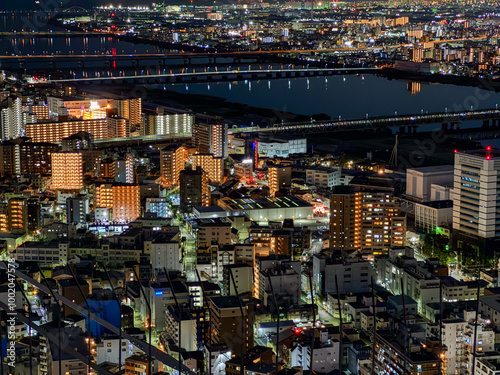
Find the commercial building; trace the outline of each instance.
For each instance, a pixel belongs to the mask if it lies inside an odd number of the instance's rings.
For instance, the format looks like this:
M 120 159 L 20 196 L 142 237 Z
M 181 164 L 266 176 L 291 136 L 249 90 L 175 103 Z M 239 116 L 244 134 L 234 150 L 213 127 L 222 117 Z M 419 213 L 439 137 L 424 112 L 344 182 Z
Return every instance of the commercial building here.
M 454 182 L 453 229 L 457 234 L 457 248 L 459 249 L 466 243 L 470 243 L 480 247 L 485 247 L 486 240 L 490 240 L 491 246 L 495 246 L 491 241 L 500 236 L 500 214 L 497 207 L 498 193 L 500 182 L 498 178 L 498 171 L 500 167 L 500 150 L 489 147 L 485 149 L 465 152 L 456 152 L 455 157 Z
M 63 152 L 59 153 L 55 153 L 51 154 L 52 172 L 52 189 L 57 190 L 80 190 L 83 186 L 84 166 L 82 156 L 82 154 L 77 152 Z
M 437 166 L 407 169 L 406 186 L 406 195 L 420 201 L 425 202 L 431 200 L 431 184 L 442 185 L 451 185 L 453 181 L 453 166 L 449 165 Z
M 366 251 L 376 255 L 386 252 L 391 246 L 403 246 L 405 242 L 406 230 L 406 219 L 401 213 L 400 205 L 391 193 L 363 191 L 355 192 L 347 186 L 340 186 L 335 189 L 330 199 L 330 246 L 334 249 L 354 249 Z
M 217 204 L 228 212 L 232 216 L 240 216 L 247 215 L 251 220 L 258 221 L 269 221 L 282 220 L 286 218 L 301 219 L 313 218 L 313 206 L 307 202 L 295 196 L 282 196 L 271 198 L 257 198 L 233 199 L 226 197 L 218 200 Z
M 443 226 L 449 227 L 453 219 L 453 201 L 449 200 L 444 201 L 434 201 L 415 204 L 415 228 L 424 232 L 429 233 L 435 232 L 438 227 Z

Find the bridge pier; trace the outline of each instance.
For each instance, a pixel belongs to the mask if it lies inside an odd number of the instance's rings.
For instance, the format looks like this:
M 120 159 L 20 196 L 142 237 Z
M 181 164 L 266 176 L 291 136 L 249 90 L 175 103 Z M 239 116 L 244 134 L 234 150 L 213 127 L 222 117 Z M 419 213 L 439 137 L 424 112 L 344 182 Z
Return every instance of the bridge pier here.
M 490 126 L 491 125 L 495 126 L 495 121 L 497 120 L 492 119 L 490 124 L 490 119 L 486 119 L 482 121 L 484 122 L 483 123 L 482 127 L 485 128 L 489 128 Z
M 406 126 L 400 126 L 399 129 L 399 134 L 405 134 L 406 132 Z
M 408 126 L 408 130 L 410 131 L 407 131 L 411 134 L 416 134 L 418 129 L 418 125 L 410 125 L 412 126 Z
M 449 129 L 449 124 L 447 123 L 442 123 L 441 127 L 443 131 L 445 131 Z
M 459 130 L 460 128 L 460 124 L 462 123 L 458 122 L 455 122 L 451 124 L 452 126 L 452 130 Z

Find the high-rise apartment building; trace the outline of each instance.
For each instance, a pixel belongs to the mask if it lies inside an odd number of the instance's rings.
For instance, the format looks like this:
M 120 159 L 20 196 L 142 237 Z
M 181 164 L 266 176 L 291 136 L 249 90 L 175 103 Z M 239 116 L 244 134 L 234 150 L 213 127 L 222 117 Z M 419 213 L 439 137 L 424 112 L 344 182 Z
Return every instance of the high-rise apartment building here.
M 11 139 L 16 138 L 21 136 L 23 131 L 24 125 L 22 118 L 22 97 L 10 96 L 5 101 L 1 103 L 0 108 L 1 108 L 0 112 L 1 138 L 6 139 Z
M 457 248 L 461 248 L 467 244 L 483 248 L 500 240 L 500 212 L 498 208 L 498 192 L 500 188 L 499 172 L 500 168 L 500 151 L 489 146 L 484 149 L 465 152 L 455 152 L 454 173 L 453 228 L 457 242 Z
M 179 147 L 175 145 L 173 145 L 165 148 L 160 151 L 160 174 L 162 178 L 162 183 L 167 186 L 177 185 L 179 181 L 180 172 L 185 169 L 185 163 L 189 160 L 188 149 L 184 146 Z
M 46 175 L 51 173 L 51 157 L 52 153 L 56 153 L 59 149 L 58 145 L 51 143 L 35 143 L 30 141 L 26 141 L 19 144 L 20 174 L 29 174 Z
M 220 157 L 216 157 L 212 154 L 196 154 L 192 156 L 192 164 L 194 168 L 200 167 L 207 173 L 209 180 L 213 183 L 223 183 L 224 177 L 224 160 Z
M 200 166 L 194 170 L 192 169 L 186 169 L 180 172 L 179 185 L 180 183 L 180 206 L 184 209 L 197 206 L 209 206 L 210 202 L 210 194 L 208 184 L 208 178 L 207 173 L 202 170 Z
M 108 129 L 108 138 L 119 138 L 130 137 L 130 120 L 117 116 L 111 116 L 107 117 Z
M 149 115 L 147 118 L 147 131 L 144 132 L 144 135 L 152 134 L 163 135 L 184 135 L 189 136 L 191 135 L 195 117 L 194 114 L 187 112 L 167 112 L 162 108 L 158 107 L 155 115 Z
M 106 208 L 112 211 L 112 220 L 120 222 L 129 222 L 134 220 L 140 216 L 140 190 L 138 185 L 132 184 L 127 184 L 115 183 L 113 184 L 100 184 L 95 187 L 94 200 L 94 206 L 97 208 Z
M 130 127 L 140 127 L 142 120 L 142 98 L 132 98 L 130 99 L 117 99 L 112 101 L 112 107 L 117 110 L 118 116 L 129 120 Z
M 42 142 L 57 143 L 61 142 L 63 138 L 66 138 L 76 133 L 85 132 L 92 134 L 95 139 L 102 139 L 109 138 L 108 123 L 107 118 L 102 119 L 80 120 L 71 120 L 67 121 L 43 123 L 27 124 L 26 129 L 26 136 L 30 138 L 35 142 Z
M 341 186 L 336 188 L 330 199 L 330 247 L 337 250 L 348 249 L 354 249 L 368 251 L 375 255 L 386 252 L 391 246 L 404 246 L 406 233 L 406 219 L 401 213 L 400 205 L 390 193 L 382 192 L 362 191 L 354 192 L 348 187 Z
M 279 190 L 284 189 L 291 186 L 291 174 L 292 170 L 291 166 L 272 165 L 268 167 L 268 185 L 270 190 L 270 194 L 273 198 Z
M 228 143 L 227 124 L 218 123 L 216 124 L 195 124 L 193 134 L 194 141 L 199 154 L 212 154 L 216 157 L 223 158 L 227 158 L 228 154 Z
M 83 181 L 84 169 L 82 154 L 77 152 L 63 152 L 59 153 L 54 153 L 51 155 L 52 169 L 52 188 L 55 190 L 80 190 L 83 186 Z

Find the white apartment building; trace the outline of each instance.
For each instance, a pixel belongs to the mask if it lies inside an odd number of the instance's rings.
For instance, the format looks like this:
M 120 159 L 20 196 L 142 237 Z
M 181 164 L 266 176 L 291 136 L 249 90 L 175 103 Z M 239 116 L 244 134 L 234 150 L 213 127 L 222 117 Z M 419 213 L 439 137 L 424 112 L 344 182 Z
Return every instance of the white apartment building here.
M 150 258 L 151 256 L 151 262 L 153 269 L 162 270 L 165 268 L 168 270 L 173 270 L 182 271 L 181 251 L 179 242 L 180 238 L 180 231 L 175 233 L 162 233 L 152 240 L 150 247 L 151 251 Z
M 167 114 L 159 114 L 154 116 L 154 134 L 159 135 L 191 135 L 194 122 L 194 115 L 191 113 L 169 113 Z
M 328 336 L 328 332 L 321 332 L 320 335 L 321 340 L 314 343 L 313 358 L 311 361 L 311 343 L 309 342 L 298 343 L 291 351 L 291 367 L 302 367 L 303 370 L 307 370 L 312 369 L 315 373 L 326 374 L 339 369 L 339 355 L 340 343 L 336 340 L 331 340 Z
M 165 311 L 166 327 L 165 331 L 169 340 L 173 340 L 174 346 L 179 346 L 179 325 L 181 334 L 180 341 L 180 347 L 187 351 L 197 351 L 197 319 L 186 311 L 182 310 L 179 318 L 178 309 L 173 305 L 169 305 Z
M 104 335 L 96 343 L 96 363 L 99 364 L 106 362 L 115 363 L 120 363 L 120 350 L 121 352 L 121 364 L 125 365 L 125 359 L 134 354 L 142 351 L 133 345 L 132 342 L 127 339 L 122 338 L 120 348 L 120 340 L 118 335 Z M 129 330 L 125 329 L 128 334 L 141 340 L 145 340 L 146 338 L 144 331 L 137 329 Z M 132 330 L 136 330 L 138 332 L 132 332 Z
M 7 99 L 7 105 L 3 107 L 0 111 L 1 139 L 11 139 L 16 138 L 22 135 L 24 129 L 24 125 L 22 113 L 22 98 L 12 96 Z

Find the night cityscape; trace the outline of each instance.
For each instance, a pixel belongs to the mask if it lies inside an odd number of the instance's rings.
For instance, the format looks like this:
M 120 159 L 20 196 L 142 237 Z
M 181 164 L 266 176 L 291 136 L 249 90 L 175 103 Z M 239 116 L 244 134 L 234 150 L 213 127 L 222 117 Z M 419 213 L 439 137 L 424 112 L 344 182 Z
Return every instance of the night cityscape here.
M 125 0 L 120 4 L 102 0 L 2 0 L 0 12 L 0 375 L 500 375 L 500 3 L 492 1 L 462 0 L 282 0 L 175 0 L 156 2 Z

